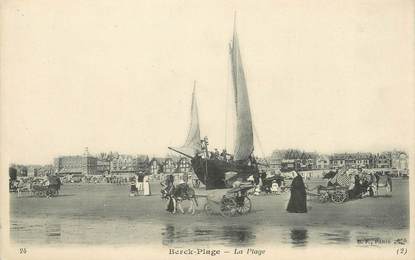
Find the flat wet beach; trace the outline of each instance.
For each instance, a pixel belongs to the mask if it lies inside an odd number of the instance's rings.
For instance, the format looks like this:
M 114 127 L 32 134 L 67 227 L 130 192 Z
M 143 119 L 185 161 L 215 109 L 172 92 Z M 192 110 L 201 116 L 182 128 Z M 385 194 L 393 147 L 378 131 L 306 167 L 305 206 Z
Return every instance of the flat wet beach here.
M 252 204 L 252 211 L 246 215 L 225 218 L 220 215 L 207 215 L 203 210 L 205 198 L 198 198 L 198 207 L 195 215 L 185 214 L 171 214 L 165 211 L 165 201 L 160 198 L 160 185 L 156 183 L 151 184 L 153 196 L 129 197 L 129 185 L 103 184 L 66 184 L 62 187 L 60 195 L 54 198 L 40 198 L 27 196 L 19 197 L 15 193 L 11 193 L 10 216 L 10 232 L 11 240 L 18 244 L 45 244 L 50 246 L 62 244 L 85 245 L 161 245 L 171 247 L 182 247 L 186 245 L 244 247 L 259 245 L 267 245 L 276 247 L 289 245 L 298 248 L 326 245 L 336 246 L 383 247 L 406 241 L 409 233 L 409 198 L 408 193 L 409 181 L 404 179 L 394 179 L 392 196 L 369 197 L 337 204 L 331 202 L 321 203 L 315 197 L 307 201 L 308 214 L 287 213 L 285 209 L 289 198 L 289 192 L 278 195 L 251 196 Z M 323 180 L 313 180 L 305 183 L 310 187 L 321 184 Z M 195 190 L 199 194 L 205 194 L 205 190 Z M 184 208 L 188 207 L 188 203 L 184 202 Z

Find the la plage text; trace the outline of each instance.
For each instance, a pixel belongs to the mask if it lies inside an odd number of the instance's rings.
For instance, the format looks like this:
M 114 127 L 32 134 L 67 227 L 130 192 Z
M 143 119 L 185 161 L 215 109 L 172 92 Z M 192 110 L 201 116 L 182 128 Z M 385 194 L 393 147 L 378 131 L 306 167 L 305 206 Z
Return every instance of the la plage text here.
M 193 249 L 189 248 L 185 249 L 180 249 L 170 248 L 169 250 L 169 254 L 172 255 L 207 255 L 214 256 L 227 254 L 242 255 L 254 255 L 258 256 L 265 255 L 266 251 L 267 250 L 261 249 L 256 249 L 252 248 L 244 249 L 240 249 L 236 248 L 227 250 L 219 249 L 207 249 L 199 248 Z

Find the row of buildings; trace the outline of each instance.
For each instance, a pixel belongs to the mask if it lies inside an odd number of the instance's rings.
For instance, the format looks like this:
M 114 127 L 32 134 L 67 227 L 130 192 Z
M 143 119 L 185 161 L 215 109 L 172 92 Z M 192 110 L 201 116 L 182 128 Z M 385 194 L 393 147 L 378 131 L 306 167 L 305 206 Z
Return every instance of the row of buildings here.
M 54 159 L 53 165 L 12 165 L 20 176 L 40 176 L 52 173 L 57 173 L 61 175 L 113 175 L 125 177 L 132 176 L 139 173 L 148 175 L 159 176 L 164 174 L 187 173 L 192 173 L 191 161 L 185 157 L 181 157 L 169 156 L 164 158 L 158 157 L 149 157 L 145 155 L 122 155 L 115 153 L 106 154 L 102 153 L 96 156 L 90 155 L 87 148 L 83 155 L 60 156 Z M 345 167 L 360 168 L 392 169 L 396 171 L 398 175 L 406 175 L 408 171 L 408 157 L 405 152 L 397 151 L 387 152 L 374 154 L 370 153 L 348 153 L 325 155 L 290 149 L 290 150 L 275 150 L 269 158 L 258 158 L 258 160 L 265 170 L 270 170 L 276 172 L 322 170 L 335 169 Z
M 61 175 L 108 175 L 124 177 L 129 177 L 140 173 L 148 175 L 172 174 L 179 173 L 191 173 L 192 169 L 191 164 L 189 159 L 185 157 L 172 157 L 163 158 L 155 157 L 151 158 L 145 155 L 132 155 L 112 153 L 108 154 L 101 154 L 97 156 L 90 155 L 87 148 L 83 155 L 78 155 L 60 156 L 54 159 L 53 165 L 10 165 L 15 168 L 19 176 L 43 176 L 52 173 L 57 173 Z
M 338 153 L 330 155 L 325 155 L 316 153 L 290 149 L 291 150 L 277 150 L 272 153 L 268 160 L 273 168 L 283 171 L 289 171 L 293 170 L 300 171 L 314 170 L 335 169 L 344 167 L 357 168 L 380 169 L 387 169 L 396 170 L 400 176 L 407 174 L 408 168 L 408 155 L 402 151 L 394 151 L 378 153 Z
M 108 156 L 102 154 L 98 156 L 92 156 L 87 152 L 82 156 L 62 156 L 54 159 L 54 167 L 57 173 L 62 174 L 73 174 L 96 175 L 110 175 L 125 176 L 125 177 L 140 173 L 149 175 L 180 173 L 190 173 L 192 170 L 190 160 L 184 157 L 150 158 L 145 155 L 137 155 L 115 154 Z

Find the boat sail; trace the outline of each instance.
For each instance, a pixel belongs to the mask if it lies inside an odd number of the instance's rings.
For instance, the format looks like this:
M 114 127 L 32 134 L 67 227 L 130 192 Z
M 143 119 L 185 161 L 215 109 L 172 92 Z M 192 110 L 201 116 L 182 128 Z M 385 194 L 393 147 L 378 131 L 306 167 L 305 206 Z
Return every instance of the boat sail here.
M 201 152 L 201 143 L 199 123 L 198 108 L 196 98 L 196 83 L 195 81 L 193 90 L 192 97 L 190 124 L 186 140 L 182 146 L 178 148 L 169 148 L 184 155 L 189 157 L 193 157 Z
M 195 96 L 195 90 L 193 93 L 191 116 L 191 124 L 185 144 L 180 148 L 169 148 L 181 154 L 191 158 L 192 167 L 199 180 L 204 184 L 207 190 L 229 188 L 232 184 L 232 182 L 238 178 L 245 180 L 252 174 L 258 173 L 258 168 L 256 163 L 252 156 L 254 150 L 252 121 L 248 94 L 244 71 L 240 51 L 238 37 L 234 27 L 233 38 L 230 47 L 230 55 L 232 67 L 232 74 L 236 111 L 236 132 L 235 139 L 234 156 L 233 160 L 229 160 L 213 156 L 209 157 L 206 142 L 203 152 L 200 136 L 197 106 Z
M 243 68 L 239 46 L 239 43 L 236 30 L 234 30 L 233 38 L 230 50 L 232 69 L 232 73 L 234 89 L 235 99 L 237 124 L 236 129 L 236 135 L 234 155 L 235 160 L 246 160 L 250 157 L 254 150 L 253 139 L 253 134 L 251 112 L 250 110 L 249 99 L 246 83 L 244 70 Z

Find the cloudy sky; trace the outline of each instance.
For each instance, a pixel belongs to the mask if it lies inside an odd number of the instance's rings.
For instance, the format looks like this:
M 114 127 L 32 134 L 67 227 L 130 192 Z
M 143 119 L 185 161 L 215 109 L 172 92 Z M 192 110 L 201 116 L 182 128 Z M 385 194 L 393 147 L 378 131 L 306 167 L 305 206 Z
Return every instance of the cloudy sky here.
M 162 1 L 89 1 L 79 0 L 63 1 L 40 0 L 36 1 L 4 1 L 1 17 L 1 129 L 3 160 L 25 163 L 51 163 L 54 156 L 61 154 L 80 154 L 87 145 L 91 153 L 113 150 L 123 153 L 145 153 L 151 155 L 165 155 L 168 146 L 180 145 L 184 141 L 189 121 L 192 86 L 196 79 L 202 136 L 208 135 L 212 147 L 232 147 L 232 91 L 228 43 L 232 38 L 234 12 L 237 11 L 237 25 L 256 132 L 256 155 L 269 154 L 273 149 L 290 147 L 322 152 L 345 151 L 373 151 L 395 148 L 405 149 L 414 144 L 413 31 L 413 1 L 320 0 L 308 1 L 186 1 L 182 0 Z

